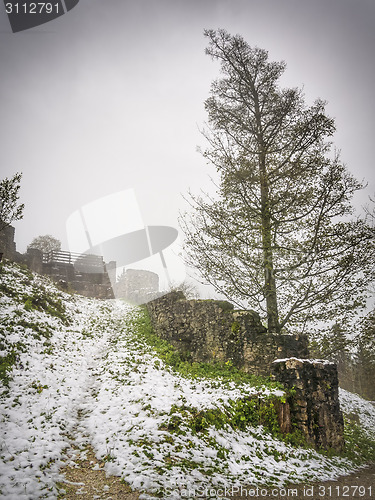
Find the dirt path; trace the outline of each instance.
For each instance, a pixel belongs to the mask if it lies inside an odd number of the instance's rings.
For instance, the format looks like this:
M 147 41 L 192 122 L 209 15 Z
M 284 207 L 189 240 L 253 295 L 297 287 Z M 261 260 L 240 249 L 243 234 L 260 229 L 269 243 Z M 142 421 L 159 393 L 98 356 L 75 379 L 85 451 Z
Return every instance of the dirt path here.
M 65 481 L 58 484 L 59 494 L 58 499 L 101 500 L 117 499 L 120 500 L 138 500 L 140 494 L 131 490 L 131 488 L 118 477 L 114 476 L 107 477 L 104 468 L 104 462 L 97 460 L 91 446 L 86 446 L 82 449 L 72 448 L 70 464 L 60 471 L 65 477 Z
M 65 476 L 66 480 L 58 485 L 60 492 L 58 499 L 101 500 L 138 500 L 141 493 L 134 491 L 118 477 L 113 476 L 107 477 L 104 468 L 104 462 L 98 461 L 95 456 L 90 446 L 80 449 L 76 448 L 72 450 L 71 463 L 61 471 Z M 233 500 L 246 499 L 283 500 L 291 498 L 309 500 L 349 500 L 354 499 L 375 500 L 375 464 L 346 476 L 342 476 L 336 481 L 298 485 L 290 485 L 283 488 L 268 489 L 260 487 L 244 487 L 241 493 L 236 491 L 232 496 L 228 490 L 228 496 Z M 200 496 L 199 498 L 209 498 Z

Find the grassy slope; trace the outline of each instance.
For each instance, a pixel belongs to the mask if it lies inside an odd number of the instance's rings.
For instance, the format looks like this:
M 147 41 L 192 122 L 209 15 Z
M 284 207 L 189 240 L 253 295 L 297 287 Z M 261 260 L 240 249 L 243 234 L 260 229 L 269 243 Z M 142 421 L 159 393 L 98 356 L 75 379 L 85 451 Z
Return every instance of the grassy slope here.
M 45 278 L 35 276 L 25 269 L 7 264 L 1 268 L 0 285 L 1 427 L 5 438 L 2 443 L 1 458 L 4 463 L 3 498 L 11 498 L 12 494 L 31 495 L 35 498 L 56 498 L 59 469 L 64 463 L 65 451 L 71 441 L 91 443 L 99 457 L 105 460 L 107 472 L 121 476 L 135 488 L 142 489 L 155 496 L 161 496 L 183 485 L 190 488 L 243 484 L 266 484 L 281 485 L 286 482 L 337 476 L 353 467 L 347 459 L 338 457 L 329 458 L 308 449 L 295 448 L 279 439 L 273 404 L 276 398 L 283 398 L 282 392 L 267 382 L 242 375 L 232 368 L 192 364 L 180 357 L 170 346 L 154 337 L 141 310 L 110 302 L 95 301 L 65 294 L 59 291 Z M 373 443 L 358 426 L 348 425 L 348 454 L 355 459 L 374 459 Z M 346 395 L 344 407 L 358 421 L 350 402 L 350 396 Z M 364 402 L 361 414 L 369 412 L 370 429 L 373 415 Z

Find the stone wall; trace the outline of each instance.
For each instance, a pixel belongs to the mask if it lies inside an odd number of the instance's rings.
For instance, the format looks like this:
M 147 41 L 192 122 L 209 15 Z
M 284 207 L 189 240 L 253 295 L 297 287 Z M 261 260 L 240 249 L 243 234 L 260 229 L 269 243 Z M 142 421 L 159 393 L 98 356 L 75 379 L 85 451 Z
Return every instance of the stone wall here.
M 97 273 L 83 273 L 85 272 L 78 273 L 72 264 L 54 263 L 43 263 L 43 273 L 49 276 L 63 288 L 72 290 L 84 296 L 102 299 L 110 299 L 114 298 L 111 284 L 107 272 Z
M 153 328 L 156 334 L 169 342 L 182 352 L 190 353 L 193 361 L 202 362 L 218 361 L 223 362 L 230 362 L 241 370 L 258 375 L 270 375 L 272 362 L 276 359 L 293 356 L 303 358 L 308 356 L 308 341 L 306 336 L 300 335 L 284 335 L 270 334 L 262 324 L 259 315 L 253 311 L 235 310 L 229 302 L 223 301 L 199 300 L 186 300 L 182 292 L 172 292 L 146 304 Z
M 66 284 L 68 290 L 69 288 L 82 295 L 88 297 L 102 299 L 114 299 L 112 288 L 110 284 L 106 283 L 96 283 L 92 281 L 93 276 L 91 273 L 87 278 L 79 281 L 73 281 Z M 60 287 L 64 289 L 64 283 L 63 285 L 60 280 Z
M 16 252 L 16 245 L 14 241 L 15 229 L 13 226 L 7 226 L 0 231 L 0 252 L 2 255 L 2 257 L 10 260 L 14 260 Z
M 43 254 L 39 249 L 29 248 L 25 254 L 18 254 L 17 261 L 26 265 L 33 271 L 48 276 L 56 282 L 61 289 L 66 290 L 72 290 L 84 296 L 103 299 L 110 299 L 114 298 L 111 283 L 107 272 L 94 273 L 88 272 L 78 272 L 72 263 L 52 262 L 43 262 Z
M 273 376 L 287 388 L 295 388 L 295 395 L 291 404 L 291 412 L 297 426 L 302 432 L 309 443 L 319 448 L 327 449 L 332 448 L 338 450 L 342 449 L 344 442 L 343 436 L 344 426 L 343 418 L 338 399 L 338 384 L 337 367 L 335 363 L 319 360 L 298 359 L 292 358 L 274 361 L 272 368 Z
M 343 446 L 343 419 L 339 404 L 337 366 L 333 363 L 325 361 L 308 359 L 308 341 L 305 335 L 284 335 L 270 334 L 262 324 L 259 315 L 253 311 L 236 311 L 231 304 L 225 301 L 195 300 L 186 300 L 182 292 L 173 292 L 146 304 L 154 332 L 173 345 L 181 352 L 190 353 L 192 361 L 203 362 L 230 362 L 239 369 L 257 375 L 272 376 L 287 388 L 295 388 L 295 394 L 292 399 L 279 405 L 277 410 L 281 432 L 291 432 L 291 420 L 303 434 L 308 442 L 317 448 L 340 450 Z

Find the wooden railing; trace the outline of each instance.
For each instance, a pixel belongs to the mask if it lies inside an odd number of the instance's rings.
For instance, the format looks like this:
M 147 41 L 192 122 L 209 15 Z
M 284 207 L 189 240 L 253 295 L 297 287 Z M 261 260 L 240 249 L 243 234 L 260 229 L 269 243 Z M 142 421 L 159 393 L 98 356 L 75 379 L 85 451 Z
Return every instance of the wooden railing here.
M 62 251 L 52 251 L 47 253 L 43 253 L 43 263 L 54 263 L 73 264 L 77 268 L 97 268 L 103 269 L 103 257 L 101 256 Z

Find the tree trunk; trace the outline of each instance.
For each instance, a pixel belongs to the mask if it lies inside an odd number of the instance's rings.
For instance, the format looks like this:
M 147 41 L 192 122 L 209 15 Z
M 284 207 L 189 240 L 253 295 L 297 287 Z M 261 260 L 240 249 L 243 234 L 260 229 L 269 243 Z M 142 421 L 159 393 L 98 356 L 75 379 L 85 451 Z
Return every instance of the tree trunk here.
M 259 104 L 259 97 L 254 85 L 253 87 L 254 105 L 257 124 L 257 135 L 259 150 L 259 166 L 261 199 L 261 223 L 263 255 L 263 261 L 265 284 L 264 289 L 266 301 L 268 332 L 280 333 L 280 326 L 278 314 L 278 309 L 276 287 L 273 264 L 272 240 L 271 225 L 271 219 L 269 193 L 269 185 L 266 164 L 266 147 L 264 141 L 260 107 Z
M 280 333 L 280 326 L 278 314 L 278 309 L 276 287 L 273 264 L 272 240 L 271 229 L 271 220 L 269 204 L 269 195 L 268 182 L 265 164 L 265 155 L 262 153 L 260 160 L 261 192 L 261 214 L 262 234 L 263 260 L 265 284 L 265 292 L 267 313 L 268 331 L 271 332 Z

